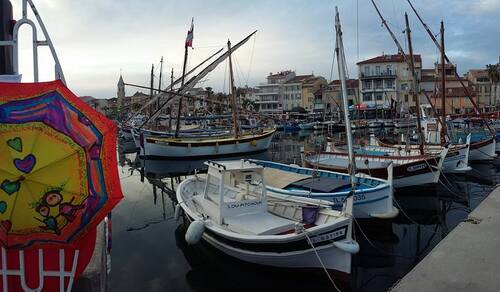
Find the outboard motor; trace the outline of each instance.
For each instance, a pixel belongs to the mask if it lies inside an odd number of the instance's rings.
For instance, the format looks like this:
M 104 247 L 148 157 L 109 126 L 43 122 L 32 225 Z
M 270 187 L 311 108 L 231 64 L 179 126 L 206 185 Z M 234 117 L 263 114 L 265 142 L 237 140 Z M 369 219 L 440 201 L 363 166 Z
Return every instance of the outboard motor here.
M 15 22 L 13 19 L 13 12 L 12 5 L 10 0 L 0 0 L 0 41 L 11 41 L 13 37 L 13 29 Z M 9 75 L 14 74 L 13 59 L 13 50 L 12 46 L 0 46 L 0 75 Z

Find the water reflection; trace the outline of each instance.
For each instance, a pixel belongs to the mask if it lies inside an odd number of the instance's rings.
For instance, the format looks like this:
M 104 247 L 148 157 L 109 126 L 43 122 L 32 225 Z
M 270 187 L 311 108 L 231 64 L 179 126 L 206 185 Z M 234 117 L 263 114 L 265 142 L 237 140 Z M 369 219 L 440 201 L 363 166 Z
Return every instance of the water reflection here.
M 203 167 L 203 161 L 168 161 L 136 159 L 136 155 L 119 152 L 120 175 L 126 199 L 113 212 L 113 234 L 112 271 L 109 285 L 110 291 L 253 291 L 257 290 L 276 291 L 331 291 L 332 287 L 322 271 L 300 271 L 259 266 L 242 262 L 226 256 L 206 244 L 188 246 L 184 240 L 185 224 L 173 220 L 174 206 L 170 198 L 179 180 L 168 178 L 177 175 L 186 175 Z M 396 201 L 402 209 L 399 216 L 392 220 L 357 220 L 355 236 L 361 247 L 360 253 L 354 256 L 351 283 L 342 287 L 342 291 L 386 291 L 418 263 L 441 240 L 476 207 L 498 182 L 499 165 L 479 164 L 473 166 L 474 170 L 465 176 L 451 175 L 442 178 L 443 183 L 431 188 L 408 189 L 403 193 L 396 194 Z M 324 134 L 312 132 L 300 132 L 295 134 L 281 133 L 276 135 L 269 151 L 251 157 L 289 163 L 299 163 L 300 151 L 303 147 L 315 147 L 325 140 Z M 355 135 L 360 139 L 369 136 L 365 131 Z

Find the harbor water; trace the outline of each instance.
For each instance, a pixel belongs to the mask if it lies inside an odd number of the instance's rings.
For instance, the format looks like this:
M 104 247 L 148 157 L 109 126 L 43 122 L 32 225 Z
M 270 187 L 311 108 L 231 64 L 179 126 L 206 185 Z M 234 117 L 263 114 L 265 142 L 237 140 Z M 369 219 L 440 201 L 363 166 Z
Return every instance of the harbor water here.
M 334 289 L 322 270 L 297 270 L 265 267 L 242 262 L 226 256 L 204 243 L 188 246 L 184 239 L 185 227 L 182 218 L 177 222 L 174 218 L 174 204 L 170 197 L 178 179 L 184 179 L 186 173 L 202 166 L 202 161 L 163 161 L 159 160 L 145 161 L 138 159 L 135 153 L 124 153 L 119 151 L 119 170 L 125 198 L 113 212 L 112 269 L 108 286 L 110 291 L 314 291 L 333 291 Z M 497 183 L 500 170 L 500 160 L 485 164 L 472 164 L 473 170 L 466 175 L 442 175 L 439 184 L 395 191 L 395 203 L 400 210 L 399 216 L 390 220 L 356 220 L 355 238 L 360 244 L 360 252 L 353 257 L 353 268 L 350 282 L 340 285 L 341 291 L 386 291 L 408 272 L 485 198 Z M 269 150 L 251 157 L 286 163 L 300 164 L 300 151 L 305 148 L 314 149 L 324 145 L 325 137 L 322 133 L 306 132 L 290 133 L 278 132 Z M 355 135 L 358 143 L 366 140 L 369 133 L 361 132 Z

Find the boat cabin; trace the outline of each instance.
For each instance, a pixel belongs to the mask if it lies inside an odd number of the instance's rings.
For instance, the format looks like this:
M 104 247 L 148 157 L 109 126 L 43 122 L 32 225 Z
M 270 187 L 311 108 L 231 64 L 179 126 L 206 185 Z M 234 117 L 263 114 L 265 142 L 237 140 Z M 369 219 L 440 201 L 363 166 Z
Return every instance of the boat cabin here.
M 205 163 L 208 167 L 208 172 L 204 189 L 203 196 L 198 196 L 197 203 L 203 205 L 204 212 L 213 220 L 218 224 L 224 225 L 232 231 L 244 234 L 276 234 L 294 229 L 295 221 L 273 214 L 268 211 L 268 206 L 266 188 L 264 181 L 264 167 L 250 162 L 246 160 L 229 161 L 219 162 L 209 161 Z

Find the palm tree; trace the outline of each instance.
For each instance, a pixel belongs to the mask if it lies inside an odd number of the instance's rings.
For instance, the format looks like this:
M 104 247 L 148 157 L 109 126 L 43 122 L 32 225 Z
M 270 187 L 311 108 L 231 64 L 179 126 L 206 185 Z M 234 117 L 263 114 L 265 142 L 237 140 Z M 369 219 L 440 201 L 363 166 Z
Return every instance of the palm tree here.
M 211 112 L 213 109 L 213 108 L 210 97 L 214 94 L 213 89 L 212 87 L 205 87 L 206 95 L 207 93 L 206 101 L 206 105 L 209 111 Z
M 498 64 L 490 64 L 486 65 L 486 68 L 488 76 L 494 88 L 494 93 L 493 92 L 491 93 L 495 95 L 493 97 L 495 101 L 495 105 L 496 104 L 497 92 L 497 85 L 500 80 L 500 63 Z M 490 105 L 492 104 L 491 99 L 490 97 Z
M 257 106 L 255 102 L 255 101 L 245 98 L 243 98 L 242 101 L 242 107 L 247 110 L 251 111 L 256 110 Z

